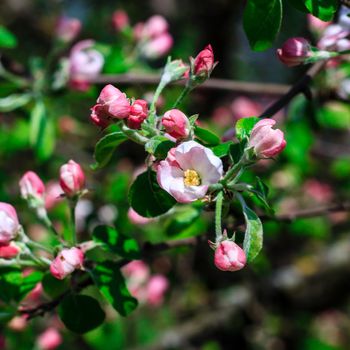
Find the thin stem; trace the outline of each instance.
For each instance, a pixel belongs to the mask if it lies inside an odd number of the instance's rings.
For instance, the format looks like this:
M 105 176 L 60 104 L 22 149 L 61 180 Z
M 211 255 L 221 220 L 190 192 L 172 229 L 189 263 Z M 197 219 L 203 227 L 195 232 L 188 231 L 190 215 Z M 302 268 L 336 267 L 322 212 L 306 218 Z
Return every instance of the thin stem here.
M 136 131 L 128 128 L 125 124 L 122 124 L 121 129 L 128 138 L 136 143 L 141 144 L 139 145 L 144 145 L 148 142 L 148 138 L 143 136 Z
M 223 191 L 220 191 L 217 196 L 216 200 L 215 215 L 215 227 L 216 239 L 216 243 L 219 243 L 222 237 L 222 215 L 223 195 Z
M 221 181 L 222 184 L 226 185 L 227 183 L 235 173 L 239 167 L 243 166 L 243 165 L 245 161 L 245 156 L 243 155 L 241 159 L 229 169 L 224 177 Z
M 242 167 L 238 172 L 232 181 L 230 181 L 227 185 L 228 187 L 233 185 L 236 184 L 239 179 L 243 174 L 246 168 L 243 165 Z
M 150 106 L 150 118 L 153 118 L 153 119 L 150 120 L 153 121 L 154 117 L 156 110 L 156 104 L 162 92 L 166 86 L 168 82 L 163 79 L 161 79 L 154 94 L 152 102 Z
M 184 89 L 182 91 L 180 95 L 174 104 L 172 108 L 174 109 L 178 107 L 183 100 L 188 94 L 192 89 L 192 87 L 191 87 L 187 85 L 186 85 Z
M 30 239 L 25 233 L 22 227 L 21 227 L 18 232 L 18 236 L 21 242 L 23 242 L 26 246 L 34 248 L 48 252 L 51 254 L 53 253 L 52 249 Z
M 70 216 L 71 224 L 71 230 L 69 239 L 69 243 L 70 241 L 74 247 L 75 246 L 77 242 L 76 231 L 76 221 L 75 212 L 77 201 L 73 199 L 69 199 Z
M 57 237 L 61 236 L 59 234 L 53 225 L 52 222 L 48 216 L 47 213 L 46 209 L 43 207 L 37 209 L 37 214 L 39 218 L 45 225 L 48 229 L 50 229 Z

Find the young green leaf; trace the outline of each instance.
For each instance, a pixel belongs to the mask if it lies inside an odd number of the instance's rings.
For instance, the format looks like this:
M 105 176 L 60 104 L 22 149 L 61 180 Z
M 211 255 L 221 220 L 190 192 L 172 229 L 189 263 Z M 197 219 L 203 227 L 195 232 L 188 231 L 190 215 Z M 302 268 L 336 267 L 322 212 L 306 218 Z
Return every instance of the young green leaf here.
M 251 117 L 247 118 L 242 118 L 238 120 L 235 126 L 237 140 L 241 141 L 249 137 L 252 130 L 255 125 L 260 119 L 256 117 Z
M 102 225 L 96 227 L 93 232 L 93 238 L 95 242 L 102 243 L 109 250 L 125 258 L 130 259 L 136 259 L 140 258 L 140 250 L 138 244 L 134 239 L 122 234 L 115 229 L 108 226 Z
M 170 209 L 176 204 L 176 200 L 165 191 L 158 185 L 156 173 L 153 171 L 146 171 L 137 177 L 135 181 L 132 185 L 129 191 L 129 202 L 131 206 L 139 215 L 150 218 L 158 216 L 165 213 Z
M 28 93 L 24 93 L 26 94 L 13 94 L 3 98 L 0 98 L 0 112 L 9 112 L 25 105 L 31 101 L 32 95 Z
M 85 295 L 67 295 L 63 300 L 58 309 L 58 313 L 61 320 L 68 329 L 73 332 L 80 334 L 84 333 L 96 328 L 102 324 L 105 318 L 105 314 L 97 300 L 89 296 Z
M 97 142 L 95 148 L 94 156 L 95 160 L 95 164 L 91 165 L 92 169 L 96 170 L 101 168 L 105 166 L 110 160 L 116 148 L 123 142 L 127 140 L 127 138 L 124 133 L 120 131 L 116 131 L 106 135 Z
M 46 295 L 52 298 L 56 298 L 57 297 L 66 291 L 69 287 L 68 279 L 59 280 L 55 278 L 49 272 L 44 275 L 44 276 L 41 281 L 43 289 Z
M 133 297 L 131 295 L 127 288 L 123 275 L 121 273 L 119 268 L 116 263 L 110 261 L 106 261 L 96 265 L 92 272 L 92 277 L 95 283 L 100 291 L 112 306 L 123 316 L 128 316 L 131 312 L 135 310 L 138 304 L 137 300 Z
M 175 147 L 175 143 L 163 136 L 158 135 L 153 137 L 146 143 L 145 148 L 146 152 L 147 152 L 153 155 L 158 159 L 163 159 L 167 157 L 168 152 L 171 148 Z
M 0 48 L 9 48 L 7 49 L 15 48 L 17 45 L 17 40 L 15 36 L 7 29 L 3 26 L 0 26 Z
M 228 141 L 224 143 L 222 143 L 212 148 L 213 153 L 220 158 L 227 156 L 230 150 L 230 146 L 234 143 L 232 141 Z
M 324 21 L 329 21 L 333 19 L 334 15 L 336 12 L 339 4 L 338 0 L 303 0 L 301 1 L 305 3 L 305 6 L 309 11 L 311 14 L 315 16 Z
M 248 0 L 247 4 L 244 11 L 243 22 L 244 29 L 249 41 L 251 48 L 255 51 L 263 51 L 270 47 L 277 35 L 280 29 L 282 18 L 282 0 Z
M 206 144 L 208 145 L 215 146 L 219 144 L 220 144 L 220 138 L 216 135 L 210 131 L 207 130 L 196 126 L 194 130 L 195 136 Z

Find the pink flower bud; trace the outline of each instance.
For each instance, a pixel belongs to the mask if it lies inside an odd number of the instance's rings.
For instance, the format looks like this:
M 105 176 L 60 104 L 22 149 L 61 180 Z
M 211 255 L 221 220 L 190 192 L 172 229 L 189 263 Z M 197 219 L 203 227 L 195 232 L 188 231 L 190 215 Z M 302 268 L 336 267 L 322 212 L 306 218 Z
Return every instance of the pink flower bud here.
M 198 54 L 194 60 L 194 74 L 198 76 L 201 75 L 208 77 L 211 73 L 214 67 L 214 55 L 213 50 L 210 44 L 209 44 Z
M 251 133 L 248 145 L 248 147 L 253 147 L 255 153 L 258 158 L 269 158 L 275 156 L 281 152 L 286 146 L 286 142 L 284 138 L 284 134 L 281 130 L 277 129 L 275 130 L 271 127 L 276 124 L 276 120 L 266 118 L 259 121 L 254 127 Z
M 68 197 L 74 196 L 80 193 L 84 189 L 85 183 L 85 176 L 83 171 L 79 164 L 71 160 L 69 162 L 61 166 L 60 171 L 60 185 L 62 189 Z
M 100 126 L 104 125 L 108 123 L 109 118 L 114 118 L 121 119 L 129 117 L 131 107 L 129 102 L 125 94 L 111 84 L 108 84 L 102 89 L 98 98 L 97 103 L 92 109 L 91 120 L 100 122 L 94 122 Z
M 16 237 L 17 234 L 20 227 L 17 215 L 15 208 L 11 205 L 0 201 L 0 244 L 7 244 Z
M 164 115 L 162 119 L 162 124 L 168 134 L 176 139 L 182 139 L 188 137 L 190 130 L 190 125 L 189 121 L 187 117 L 184 113 L 177 109 L 173 109 L 168 111 L 164 114 Z
M 83 264 L 84 256 L 83 252 L 78 248 L 74 247 L 69 249 L 63 249 L 51 263 L 50 267 L 50 271 L 53 276 L 58 279 L 62 280 L 68 275 L 72 273 L 76 269 L 81 269 Z
M 13 258 L 16 256 L 17 256 L 20 251 L 20 249 L 15 243 L 11 242 L 8 244 L 0 245 L 0 258 L 9 259 Z
M 281 61 L 283 63 L 290 67 L 295 66 L 302 64 L 312 55 L 310 43 L 304 38 L 298 37 L 288 39 L 283 45 L 282 48 L 277 49 L 277 53 L 278 57 Z
M 173 45 L 173 40 L 172 36 L 168 33 L 164 33 L 150 40 L 149 40 L 142 46 L 141 51 L 142 55 L 150 59 L 154 59 L 158 58 L 167 54 L 172 47 Z
M 246 262 L 246 256 L 244 250 L 238 246 L 235 242 L 229 240 L 225 240 L 220 242 L 217 247 L 215 251 L 214 260 L 215 266 L 219 269 L 223 271 L 237 271 L 241 269 L 245 266 Z
M 21 195 L 23 198 L 27 200 L 33 198 L 39 199 L 43 199 L 45 188 L 44 184 L 37 174 L 32 171 L 27 171 L 20 180 L 19 183 Z
M 58 22 L 56 28 L 56 37 L 62 41 L 68 43 L 74 40 L 79 34 L 82 26 L 80 20 L 76 18 L 62 17 L 61 17 Z
M 91 108 L 91 112 L 90 119 L 92 123 L 101 128 L 104 129 L 111 124 L 112 120 L 110 114 L 108 114 L 105 110 L 104 106 L 100 105 L 101 104 L 96 104 Z
M 38 337 L 37 342 L 38 346 L 40 350 L 55 350 L 62 342 L 62 337 L 61 335 L 56 328 L 50 327 L 52 328 L 49 328 Z
M 152 38 L 157 37 L 164 33 L 168 31 L 168 23 L 165 18 L 159 15 L 155 15 L 151 17 L 150 17 L 144 25 L 143 28 L 143 36 L 145 37 Z
M 129 18 L 127 14 L 124 10 L 117 10 L 113 13 L 112 17 L 112 21 L 114 29 L 118 32 L 122 31 L 127 27 L 129 26 Z
M 48 211 L 49 210 L 56 206 L 63 199 L 61 195 L 63 194 L 62 189 L 58 182 L 49 182 L 47 186 L 45 200 L 45 207 Z
M 140 99 L 136 100 L 135 100 L 131 107 L 130 112 L 130 114 L 127 120 L 127 124 L 129 128 L 134 129 L 140 129 L 142 122 L 146 119 L 148 114 L 148 110 L 147 101 Z
M 146 287 L 147 301 L 150 304 L 154 306 L 158 306 L 162 304 L 163 303 L 164 295 L 169 286 L 169 283 L 167 279 L 162 275 L 155 275 L 150 278 L 150 279 Z

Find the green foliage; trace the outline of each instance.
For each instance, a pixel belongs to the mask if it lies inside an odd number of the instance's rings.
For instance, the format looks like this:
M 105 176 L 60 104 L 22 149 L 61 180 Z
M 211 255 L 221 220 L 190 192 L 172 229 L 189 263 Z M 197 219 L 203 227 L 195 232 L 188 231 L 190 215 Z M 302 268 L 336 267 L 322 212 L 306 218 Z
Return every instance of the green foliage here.
M 0 26 L 0 48 L 5 48 L 9 49 L 14 48 L 17 46 L 17 38 L 7 29 L 3 26 Z
M 229 155 L 231 159 L 234 164 L 239 162 L 239 161 L 242 157 L 244 153 L 245 148 L 247 143 L 247 140 L 246 139 L 238 143 L 232 144 L 230 146 L 229 151 Z
M 281 0 L 248 0 L 244 13 L 243 22 L 244 29 L 249 41 L 251 48 L 255 51 L 263 51 L 270 47 L 275 39 L 280 29 L 282 18 L 282 4 Z
M 145 146 L 145 150 L 149 153 L 153 155 L 158 159 L 163 159 L 167 157 L 168 152 L 171 148 L 175 147 L 175 143 L 163 136 L 158 135 L 153 137 L 147 142 Z
M 256 117 L 251 117 L 247 118 L 242 118 L 238 120 L 235 126 L 236 132 L 236 136 L 238 140 L 242 141 L 245 139 L 249 138 L 251 132 L 255 125 L 260 119 Z
M 31 101 L 32 95 L 28 93 L 24 93 L 26 94 L 13 94 L 6 97 L 0 98 L 0 112 L 9 112 L 25 105 Z
M 269 215 L 273 215 L 274 211 L 269 204 L 267 199 L 269 190 L 268 186 L 258 177 L 256 177 L 256 182 L 255 187 L 249 190 L 254 199 L 258 199 L 257 200 L 267 212 Z
M 95 149 L 94 155 L 95 163 L 91 166 L 94 170 L 99 169 L 107 165 L 111 158 L 116 148 L 123 142 L 127 140 L 127 138 L 123 132 L 119 131 L 115 131 L 102 137 L 96 144 Z
M 136 259 L 140 258 L 140 251 L 137 241 L 127 236 L 122 234 L 112 227 L 102 225 L 96 227 L 93 232 L 93 237 L 94 241 L 98 243 L 102 243 L 104 248 L 109 250 L 121 256 L 128 259 Z
M 109 261 L 105 261 L 96 265 L 92 272 L 92 277 L 95 283 L 98 287 L 100 291 L 103 295 L 114 308 L 123 316 L 128 316 L 131 312 L 135 310 L 138 304 L 137 300 L 133 297 L 131 295 L 126 286 L 124 278 L 120 271 L 117 263 Z
M 89 296 L 85 295 L 77 295 L 73 294 L 65 297 L 59 306 L 58 311 L 59 316 L 61 320 L 67 328 L 73 332 L 80 334 L 87 332 L 101 325 L 105 318 L 105 314 L 97 300 Z
M 196 137 L 206 145 L 211 146 L 215 146 L 220 144 L 220 138 L 216 135 L 210 131 L 203 128 L 201 128 L 197 126 L 195 126 L 194 132 Z
M 338 6 L 338 0 L 299 0 L 303 2 L 305 6 L 311 14 L 315 16 L 324 21 L 329 21 L 333 19 L 334 15 L 337 10 Z
M 69 287 L 68 279 L 66 279 L 60 280 L 54 277 L 49 272 L 44 275 L 44 276 L 41 282 L 44 291 L 49 297 L 54 298 L 55 298 L 64 293 Z
M 332 101 L 334 102 L 329 102 L 317 110 L 317 119 L 322 126 L 330 128 L 339 129 L 350 129 L 350 108 L 347 104 L 340 102 Z
M 228 141 L 223 143 L 222 143 L 212 148 L 213 153 L 220 158 L 227 156 L 229 153 L 231 145 L 233 145 L 233 143 L 232 141 Z
M 129 202 L 131 206 L 139 215 L 150 218 L 158 216 L 165 213 L 173 207 L 176 203 L 175 199 L 171 196 L 165 191 L 159 187 L 157 180 L 157 176 L 155 172 L 150 170 L 143 173 L 137 177 L 135 181 L 132 185 L 129 191 Z

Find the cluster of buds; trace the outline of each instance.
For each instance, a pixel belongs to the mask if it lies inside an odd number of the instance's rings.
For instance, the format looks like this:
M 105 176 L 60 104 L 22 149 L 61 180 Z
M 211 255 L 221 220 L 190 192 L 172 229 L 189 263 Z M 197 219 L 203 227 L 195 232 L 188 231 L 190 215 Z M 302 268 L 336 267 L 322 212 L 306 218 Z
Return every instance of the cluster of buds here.
M 92 112 L 90 118 L 94 124 L 102 128 L 106 127 L 115 120 L 126 119 L 129 128 L 135 129 L 139 129 L 143 121 L 147 118 L 148 110 L 147 101 L 139 99 L 131 103 L 124 93 L 112 85 L 110 84 L 103 88 L 97 100 L 97 104 L 93 106 L 91 110 Z
M 84 258 L 84 254 L 80 248 L 73 247 L 69 249 L 63 249 L 52 262 L 50 266 L 50 271 L 52 275 L 56 278 L 61 280 L 65 278 L 70 274 L 77 269 L 82 269 L 83 265 Z

